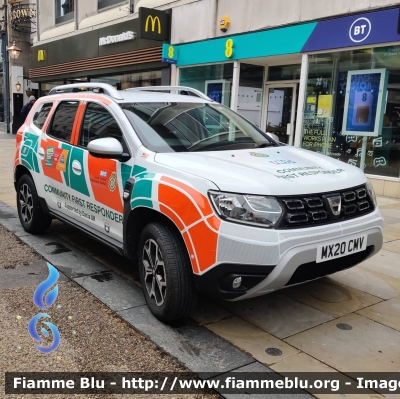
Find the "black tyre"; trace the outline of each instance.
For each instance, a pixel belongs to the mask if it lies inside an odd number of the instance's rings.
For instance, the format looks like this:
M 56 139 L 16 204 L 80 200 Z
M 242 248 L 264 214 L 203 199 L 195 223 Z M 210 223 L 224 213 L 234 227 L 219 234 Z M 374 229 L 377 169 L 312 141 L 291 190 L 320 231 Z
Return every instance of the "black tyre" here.
M 138 249 L 138 262 L 141 282 L 146 300 L 147 304 L 155 317 L 164 322 L 168 322 L 184 318 L 188 316 L 195 305 L 196 301 L 196 290 L 194 285 L 191 264 L 185 247 L 181 239 L 176 233 L 166 226 L 159 223 L 151 223 L 145 227 L 140 237 Z
M 20 222 L 23 228 L 28 232 L 32 234 L 37 234 L 44 233 L 50 226 L 52 221 L 51 217 L 44 213 L 40 206 L 39 199 L 35 185 L 32 179 L 29 175 L 25 174 L 19 179 L 17 186 L 17 205 Z

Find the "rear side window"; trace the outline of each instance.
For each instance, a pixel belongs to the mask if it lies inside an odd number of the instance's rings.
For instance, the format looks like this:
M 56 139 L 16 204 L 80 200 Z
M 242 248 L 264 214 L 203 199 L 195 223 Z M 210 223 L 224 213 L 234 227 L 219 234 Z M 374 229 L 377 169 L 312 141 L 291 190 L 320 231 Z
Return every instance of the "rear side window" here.
M 35 113 L 33 119 L 33 124 L 40 129 L 42 129 L 52 108 L 53 104 L 54 103 L 44 103 L 40 105 L 39 105 L 36 112 Z
M 76 115 L 79 105 L 79 101 L 70 101 L 66 102 L 61 102 L 56 111 L 55 112 L 52 122 L 51 127 L 48 132 L 49 135 L 55 138 L 60 140 L 69 142 L 71 137 L 75 119 Z
M 79 145 L 86 148 L 89 142 L 95 139 L 110 137 L 113 137 L 122 143 L 122 138 L 123 136 L 118 124 L 114 118 L 104 107 L 94 103 L 89 103 L 86 110 L 81 133 L 79 141 Z

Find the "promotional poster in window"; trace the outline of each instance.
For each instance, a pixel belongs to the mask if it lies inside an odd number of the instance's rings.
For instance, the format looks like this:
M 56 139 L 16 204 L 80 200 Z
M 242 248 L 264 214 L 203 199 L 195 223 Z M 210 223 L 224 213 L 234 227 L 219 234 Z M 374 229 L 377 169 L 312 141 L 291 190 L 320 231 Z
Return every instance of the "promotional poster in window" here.
M 348 76 L 346 96 L 344 125 L 343 128 L 343 134 L 361 135 L 368 136 L 379 136 L 381 129 L 384 111 L 385 101 L 383 101 L 383 94 L 386 93 L 388 78 L 387 69 L 374 69 L 376 70 L 358 71 L 353 71 L 349 72 Z

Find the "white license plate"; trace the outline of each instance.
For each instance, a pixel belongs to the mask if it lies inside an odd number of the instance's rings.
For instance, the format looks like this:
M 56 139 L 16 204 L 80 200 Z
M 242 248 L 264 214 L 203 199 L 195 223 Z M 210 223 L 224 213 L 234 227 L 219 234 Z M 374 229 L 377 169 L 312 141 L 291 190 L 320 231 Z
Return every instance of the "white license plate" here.
M 359 236 L 351 238 L 319 246 L 317 250 L 317 257 L 316 262 L 319 263 L 349 255 L 366 250 L 367 244 L 367 236 Z

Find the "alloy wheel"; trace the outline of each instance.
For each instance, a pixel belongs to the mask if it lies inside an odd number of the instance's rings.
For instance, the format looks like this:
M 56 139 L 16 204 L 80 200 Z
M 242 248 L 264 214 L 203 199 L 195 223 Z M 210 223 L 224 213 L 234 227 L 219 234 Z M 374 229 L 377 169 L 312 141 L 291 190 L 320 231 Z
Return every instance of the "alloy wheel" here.
M 33 198 L 32 193 L 28 185 L 27 184 L 23 184 L 20 188 L 19 194 L 18 195 L 18 199 L 20 204 L 21 214 L 22 217 L 24 222 L 28 224 L 32 221 L 33 215 Z
M 144 270 L 144 279 L 147 291 L 149 296 L 159 308 L 164 304 L 165 300 L 167 286 L 166 283 L 166 277 L 164 260 L 159 246 L 156 241 L 152 239 L 148 239 L 145 243 L 142 256 L 142 263 Z

